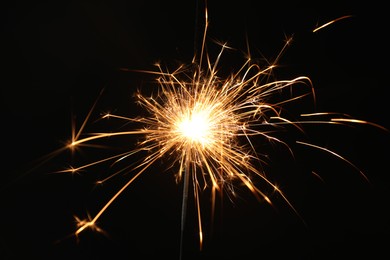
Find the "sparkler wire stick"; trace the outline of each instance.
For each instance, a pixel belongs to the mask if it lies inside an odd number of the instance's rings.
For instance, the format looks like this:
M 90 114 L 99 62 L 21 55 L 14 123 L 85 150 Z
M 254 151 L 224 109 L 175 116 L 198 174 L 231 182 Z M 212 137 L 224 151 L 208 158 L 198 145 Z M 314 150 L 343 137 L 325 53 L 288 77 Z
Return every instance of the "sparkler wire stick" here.
M 181 228 L 180 247 L 180 259 L 182 259 L 183 255 L 184 238 L 184 234 L 186 221 L 188 198 L 188 193 L 190 176 L 188 175 L 190 174 L 189 167 L 189 162 L 186 162 L 185 168 L 184 171 L 183 190 L 182 200 L 181 219 Z

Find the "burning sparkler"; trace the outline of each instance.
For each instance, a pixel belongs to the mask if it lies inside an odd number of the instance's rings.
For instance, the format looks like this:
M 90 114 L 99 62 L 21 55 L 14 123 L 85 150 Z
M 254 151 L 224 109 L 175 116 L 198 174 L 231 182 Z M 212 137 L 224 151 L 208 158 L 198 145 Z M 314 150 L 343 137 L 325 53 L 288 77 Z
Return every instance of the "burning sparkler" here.
M 234 196 L 237 183 L 242 184 L 259 200 L 272 204 L 271 196 L 254 184 L 254 179 L 268 186 L 283 199 L 286 204 L 299 216 L 297 211 L 280 188 L 269 179 L 257 163 L 262 164 L 263 158 L 253 141 L 256 137 L 264 141 L 280 144 L 293 153 L 288 143 L 274 134 L 286 126 L 292 126 L 303 132 L 302 124 L 321 124 L 371 123 L 336 114 L 323 113 L 302 114 L 298 120 L 285 117 L 283 106 L 287 103 L 295 101 L 310 95 L 315 101 L 315 94 L 310 78 L 303 76 L 285 80 L 271 80 L 273 71 L 277 66 L 279 57 L 292 39 L 287 40 L 276 60 L 264 67 L 252 61 L 249 51 L 246 59 L 238 70 L 225 77 L 219 75 L 220 60 L 225 51 L 232 48 L 225 43 L 220 44 L 220 51 L 214 60 L 207 51 L 206 40 L 208 25 L 207 9 L 200 53 L 195 53 L 192 64 L 180 66 L 172 71 L 165 69 L 158 63 L 156 71 L 140 71 L 157 76 L 158 90 L 156 95 L 146 96 L 140 92 L 136 94 L 139 103 L 149 114 L 144 117 L 130 117 L 113 114 L 104 114 L 101 119 L 110 118 L 120 120 L 126 125 L 142 125 L 138 128 L 122 131 L 85 134 L 84 129 L 92 113 L 89 113 L 79 131 L 74 130 L 71 141 L 64 149 L 73 149 L 109 138 L 138 135 L 142 139 L 134 149 L 80 166 L 67 169 L 61 172 L 75 173 L 92 166 L 107 162 L 119 162 L 139 153 L 147 153 L 136 166 L 118 171 L 114 175 L 124 172 L 132 172 L 132 176 L 101 209 L 97 214 L 87 219 L 76 218 L 78 227 L 73 235 L 77 236 L 87 229 L 102 231 L 97 225 L 97 221 L 111 205 L 139 176 L 145 172 L 157 161 L 165 157 L 174 158 L 171 165 L 167 168 L 174 169 L 178 182 L 183 182 L 182 220 L 181 231 L 183 235 L 188 197 L 191 193 L 195 197 L 200 247 L 203 243 L 203 233 L 201 197 L 203 190 L 210 189 L 212 209 L 214 208 L 217 195 L 224 192 Z M 297 139 L 297 144 L 325 151 L 350 164 L 366 179 L 365 175 L 349 161 L 335 152 L 320 146 Z M 283 97 L 287 92 L 290 96 L 275 102 L 276 97 Z M 315 32 L 328 25 L 328 23 L 313 30 Z M 112 176 L 98 182 L 105 183 Z M 324 114 L 331 119 L 322 120 Z

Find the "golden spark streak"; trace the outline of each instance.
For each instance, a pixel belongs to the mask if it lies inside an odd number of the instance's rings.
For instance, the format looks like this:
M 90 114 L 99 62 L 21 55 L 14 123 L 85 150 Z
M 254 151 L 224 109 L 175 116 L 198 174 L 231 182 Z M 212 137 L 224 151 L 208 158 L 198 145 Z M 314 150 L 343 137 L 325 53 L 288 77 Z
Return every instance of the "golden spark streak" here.
M 384 131 L 388 132 L 389 130 L 382 126 L 378 124 L 371 122 L 369 122 L 365 120 L 354 119 L 346 118 L 332 118 L 331 121 L 336 122 L 346 122 L 362 124 L 366 124 L 371 125 L 378 128 L 383 130 Z
M 369 182 L 369 180 L 367 176 L 355 165 L 350 161 L 338 154 L 333 151 L 323 147 L 316 145 L 300 141 L 295 141 L 299 144 L 305 145 L 308 146 L 322 150 L 334 155 L 335 156 L 339 158 L 344 161 L 357 170 L 364 179 L 368 182 Z
M 314 33 L 334 23 L 340 20 L 352 17 L 352 15 L 347 15 L 340 17 L 330 21 L 320 26 L 319 26 L 312 30 L 313 34 Z

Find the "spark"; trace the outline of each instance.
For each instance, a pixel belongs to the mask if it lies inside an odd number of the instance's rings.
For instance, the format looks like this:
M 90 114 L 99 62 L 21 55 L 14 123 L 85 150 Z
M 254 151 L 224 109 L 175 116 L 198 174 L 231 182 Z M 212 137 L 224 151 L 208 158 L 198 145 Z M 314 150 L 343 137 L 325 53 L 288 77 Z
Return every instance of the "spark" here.
M 319 26 L 312 30 L 313 34 L 314 33 L 334 23 L 341 20 L 352 17 L 352 15 L 345 15 L 330 21 L 320 26 Z
M 302 124 L 331 124 L 350 123 L 369 124 L 382 128 L 381 126 L 362 120 L 338 116 L 322 121 L 321 116 L 334 116 L 327 112 L 302 114 L 300 119 L 296 120 L 285 117 L 283 106 L 288 103 L 295 102 L 311 95 L 315 102 L 315 93 L 310 77 L 300 76 L 292 79 L 270 80 L 281 54 L 292 41 L 292 37 L 288 39 L 274 63 L 264 66 L 254 63 L 249 52 L 241 67 L 226 77 L 219 74 L 220 60 L 224 53 L 232 48 L 226 43 L 220 44 L 220 50 L 216 58 L 212 59 L 207 51 L 206 44 L 208 24 L 208 16 L 206 8 L 205 23 L 200 53 L 195 53 L 191 64 L 180 66 L 172 71 L 162 69 L 162 65 L 156 64 L 156 71 L 137 71 L 157 76 L 157 90 L 155 94 L 147 97 L 140 92 L 136 93 L 137 102 L 147 112 L 147 116 L 134 118 L 121 115 L 105 114 L 100 119 L 114 119 L 123 122 L 125 126 L 141 125 L 139 128 L 122 131 L 113 131 L 85 134 L 84 129 L 96 104 L 90 110 L 79 131 L 72 130 L 72 139 L 66 148 L 71 149 L 85 145 L 91 145 L 100 140 L 130 136 L 139 136 L 141 140 L 136 147 L 122 153 L 62 171 L 72 173 L 107 162 L 117 163 L 139 153 L 145 154 L 139 162 L 114 173 L 111 177 L 123 172 L 132 173 L 131 177 L 103 206 L 94 216 L 83 219 L 76 218 L 77 224 L 76 236 L 88 229 L 103 232 L 97 225 L 98 220 L 112 204 L 138 177 L 149 169 L 159 160 L 165 157 L 172 158 L 173 162 L 167 169 L 174 169 L 177 182 L 183 182 L 182 227 L 183 232 L 187 202 L 191 185 L 196 204 L 197 220 L 200 249 L 204 239 L 201 201 L 202 193 L 206 188 L 211 190 L 211 206 L 213 210 L 218 194 L 225 192 L 234 197 L 236 185 L 240 184 L 247 188 L 257 200 L 273 205 L 272 196 L 257 186 L 259 182 L 268 186 L 280 197 L 299 218 L 298 212 L 281 189 L 267 177 L 261 166 L 264 161 L 261 152 L 257 150 L 254 140 L 280 144 L 293 154 L 292 149 L 288 143 L 276 135 L 284 126 L 292 126 L 300 131 L 304 131 Z M 357 167 L 344 157 L 329 149 L 297 139 L 296 144 L 324 151 L 344 161 L 353 167 L 366 179 L 368 178 Z M 351 16 L 344 16 L 314 29 L 315 32 L 336 21 Z M 109 181 L 110 177 L 96 182 L 100 184 Z M 315 119 L 305 120 L 309 117 Z
M 364 179 L 368 182 L 369 182 L 369 180 L 367 176 L 357 167 L 350 161 L 333 151 L 328 149 L 327 148 L 312 144 L 300 141 L 297 141 L 297 143 L 308 146 L 322 150 L 334 155 L 335 156 L 349 164 L 359 172 Z

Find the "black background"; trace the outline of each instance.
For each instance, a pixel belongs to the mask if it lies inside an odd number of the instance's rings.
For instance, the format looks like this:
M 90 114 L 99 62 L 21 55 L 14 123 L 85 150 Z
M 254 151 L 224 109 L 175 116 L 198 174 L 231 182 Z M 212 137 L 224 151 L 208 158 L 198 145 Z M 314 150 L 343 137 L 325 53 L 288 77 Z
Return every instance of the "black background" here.
M 190 63 L 203 31 L 204 2 L 190 1 L 79 1 L 15 2 L 2 7 L 1 63 L 2 158 L 0 182 L 1 219 L 0 224 L 0 259 L 98 259 L 179 258 L 181 185 L 175 183 L 172 171 L 164 171 L 164 162 L 159 163 L 134 182 L 99 219 L 99 225 L 108 235 L 85 231 L 77 242 L 74 237 L 62 239 L 76 229 L 73 214 L 84 219 L 89 211 L 92 217 L 126 181 L 130 175 L 119 176 L 107 185 L 95 187 L 93 183 L 105 173 L 105 168 L 94 168 L 79 175 L 48 174 L 65 167 L 72 161 L 67 151 L 40 165 L 39 158 L 62 146 L 71 136 L 72 114 L 78 127 L 103 88 L 103 93 L 92 116 L 91 123 L 101 112 L 110 111 L 123 115 L 135 115 L 139 112 L 134 104 L 133 93 L 142 86 L 146 90 L 152 78 L 120 69 L 154 69 L 153 64 L 158 61 L 173 69 L 181 62 Z M 388 160 L 389 132 L 362 124 L 354 128 L 336 126 L 316 125 L 308 127 L 309 140 L 339 152 L 363 171 L 371 181 L 367 183 L 352 166 L 326 153 L 297 145 L 295 163 L 284 151 L 269 153 L 275 159 L 270 168 L 273 178 L 285 192 L 307 225 L 276 195 L 274 208 L 259 202 L 245 192 L 232 204 L 225 196 L 222 207 L 217 206 L 217 214 L 213 222 L 205 216 L 205 238 L 203 251 L 199 251 L 194 209 L 190 199 L 184 243 L 183 259 L 286 259 L 331 259 L 335 257 L 352 258 L 358 256 L 389 258 L 389 175 Z M 373 1 L 359 5 L 354 2 L 340 1 L 335 4 L 321 2 L 309 4 L 299 1 L 244 1 L 209 1 L 210 38 L 227 42 L 238 50 L 246 50 L 246 38 L 254 57 L 273 60 L 282 48 L 286 37 L 293 36 L 293 42 L 279 61 L 278 77 L 290 79 L 302 75 L 311 77 L 317 96 L 317 106 L 291 106 L 295 113 L 320 111 L 347 113 L 355 118 L 373 122 L 388 128 L 388 56 L 386 7 Z M 102 155 L 99 149 L 77 154 L 79 162 L 91 161 Z M 224 70 L 238 69 L 242 60 L 228 58 L 220 63 Z M 352 15 L 317 32 L 311 32 L 316 26 L 345 15 Z M 312 174 L 311 169 L 322 176 L 324 182 Z

